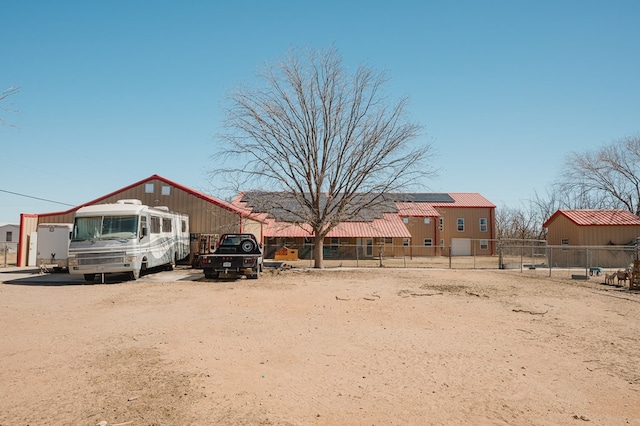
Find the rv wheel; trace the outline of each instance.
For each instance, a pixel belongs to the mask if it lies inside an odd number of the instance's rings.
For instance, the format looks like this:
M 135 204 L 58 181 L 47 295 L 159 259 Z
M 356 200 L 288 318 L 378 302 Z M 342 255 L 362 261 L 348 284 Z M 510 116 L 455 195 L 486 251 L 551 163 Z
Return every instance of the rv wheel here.
M 172 261 L 168 264 L 166 265 L 167 269 L 167 270 L 171 271 L 175 270 L 177 262 L 176 260 L 177 254 L 172 256 Z
M 93 282 L 95 278 L 95 274 L 84 274 L 84 277 L 85 281 L 89 282 Z

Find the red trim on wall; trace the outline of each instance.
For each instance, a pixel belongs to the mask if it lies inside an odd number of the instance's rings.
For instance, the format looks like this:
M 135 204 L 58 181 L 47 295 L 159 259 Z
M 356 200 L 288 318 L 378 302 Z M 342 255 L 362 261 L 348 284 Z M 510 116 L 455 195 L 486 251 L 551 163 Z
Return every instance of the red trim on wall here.
M 28 253 L 23 256 L 23 246 L 25 242 L 23 237 L 24 221 L 26 217 L 32 218 L 36 218 L 39 216 L 36 214 L 20 214 L 19 234 L 18 238 L 17 257 L 17 266 L 20 267 L 25 266 L 24 264 L 26 260 Z M 26 234 L 24 237 L 27 237 Z M 24 261 L 23 259 L 24 256 Z

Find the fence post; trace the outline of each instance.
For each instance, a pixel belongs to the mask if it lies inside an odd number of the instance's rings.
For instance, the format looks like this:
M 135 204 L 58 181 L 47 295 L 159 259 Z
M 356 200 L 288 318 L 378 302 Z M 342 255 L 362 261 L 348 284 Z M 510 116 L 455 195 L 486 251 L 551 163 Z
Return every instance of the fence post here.
M 589 249 L 587 248 L 585 248 L 585 258 L 586 263 L 585 270 L 585 276 L 589 277 L 589 273 L 588 273 L 590 265 L 589 258 Z
M 521 252 L 521 260 L 520 265 L 521 273 L 523 273 L 524 249 L 524 243 L 525 241 L 523 239 L 521 246 L 520 244 Z
M 476 269 L 476 245 L 474 240 L 473 247 L 473 269 Z

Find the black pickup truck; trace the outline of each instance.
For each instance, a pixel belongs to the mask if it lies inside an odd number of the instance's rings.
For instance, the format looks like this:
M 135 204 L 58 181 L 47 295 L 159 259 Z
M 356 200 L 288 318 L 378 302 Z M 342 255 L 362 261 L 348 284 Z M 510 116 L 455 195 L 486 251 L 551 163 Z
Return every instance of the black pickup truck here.
M 199 265 L 203 270 L 205 278 L 217 279 L 220 278 L 238 278 L 244 275 L 249 279 L 258 279 L 263 267 L 263 254 L 261 245 L 253 234 L 243 233 L 221 234 L 214 252 L 207 254 L 201 254 L 199 257 Z

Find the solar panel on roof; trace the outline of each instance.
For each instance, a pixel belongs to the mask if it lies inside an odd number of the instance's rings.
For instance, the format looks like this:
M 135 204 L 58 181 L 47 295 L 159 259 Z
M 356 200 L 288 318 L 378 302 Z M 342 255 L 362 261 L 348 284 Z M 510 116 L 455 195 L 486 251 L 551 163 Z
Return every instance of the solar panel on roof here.
M 280 221 L 296 222 L 305 219 L 307 215 L 306 210 L 302 205 L 304 199 L 298 199 L 295 195 L 283 192 L 271 192 L 251 191 L 244 194 L 241 200 L 243 202 L 255 212 L 261 212 L 268 213 L 273 217 Z M 382 218 L 384 213 L 392 212 L 396 213 L 397 209 L 394 203 L 385 197 L 376 199 L 376 194 L 359 194 L 354 197 L 351 203 L 344 206 L 345 216 L 352 221 L 371 221 L 378 218 Z M 324 209 L 331 200 L 322 194 L 320 198 L 320 209 Z M 360 210 L 361 205 L 366 205 L 367 208 Z
M 442 203 L 452 203 L 456 201 L 447 193 L 393 193 L 388 196 L 396 201 L 405 202 L 419 202 Z

